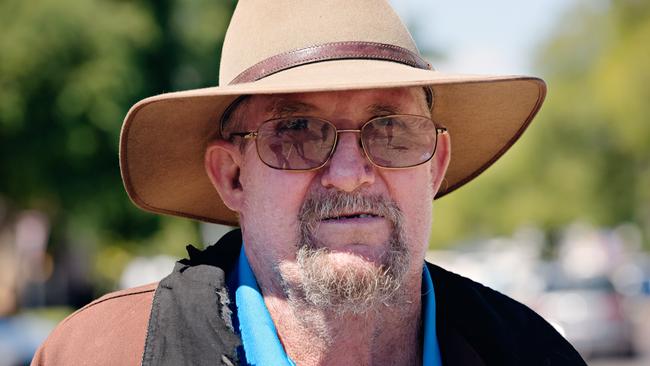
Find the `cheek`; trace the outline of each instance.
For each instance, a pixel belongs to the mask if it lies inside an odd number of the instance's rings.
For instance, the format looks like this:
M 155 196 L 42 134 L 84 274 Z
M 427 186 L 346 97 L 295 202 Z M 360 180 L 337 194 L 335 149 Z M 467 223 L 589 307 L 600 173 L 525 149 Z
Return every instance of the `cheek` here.
M 297 216 L 304 199 L 309 182 L 309 177 L 304 173 L 291 173 L 272 169 L 263 164 L 255 155 L 253 159 L 249 159 L 242 169 L 240 177 L 243 193 L 244 201 L 241 213 L 241 222 L 242 226 L 251 239 L 260 244 L 278 248 L 282 246 L 287 247 L 286 242 L 295 242 L 297 235 Z
M 430 169 L 418 167 L 412 170 L 390 172 L 393 177 L 387 177 L 391 183 L 389 186 L 391 191 L 391 195 L 397 202 L 404 214 L 404 228 L 410 245 L 415 246 L 418 252 L 425 250 L 428 244 L 432 219 L 432 203 L 434 195 L 432 189 L 432 178 Z
M 282 223 L 295 218 L 302 203 L 304 195 L 299 183 L 285 177 L 280 176 L 274 172 L 268 172 L 268 170 L 263 168 L 249 175 L 242 176 L 242 187 L 244 194 L 244 205 L 242 215 L 247 216 L 272 217 L 272 222 L 278 223 Z

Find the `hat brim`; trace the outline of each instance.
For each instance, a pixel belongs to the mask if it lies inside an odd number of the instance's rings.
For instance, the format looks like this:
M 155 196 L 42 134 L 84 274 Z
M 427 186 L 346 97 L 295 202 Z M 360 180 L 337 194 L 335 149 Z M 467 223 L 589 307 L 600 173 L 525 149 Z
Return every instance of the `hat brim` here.
M 215 137 L 221 115 L 230 103 L 242 95 L 267 94 L 424 86 L 431 86 L 434 93 L 433 120 L 448 128 L 452 143 L 452 155 L 445 182 L 435 198 L 442 197 L 470 181 L 491 165 L 508 150 L 524 131 L 540 108 L 546 93 L 546 85 L 541 79 L 522 76 L 498 76 L 447 74 L 435 71 L 418 69 L 392 62 L 369 60 L 340 60 L 305 65 L 274 74 L 256 82 L 163 94 L 142 100 L 132 107 L 125 118 L 120 137 L 120 164 L 123 181 L 129 197 L 139 208 L 156 213 L 185 217 L 207 222 L 237 226 L 237 215 L 227 208 L 212 185 L 204 169 L 204 153 L 209 140 Z

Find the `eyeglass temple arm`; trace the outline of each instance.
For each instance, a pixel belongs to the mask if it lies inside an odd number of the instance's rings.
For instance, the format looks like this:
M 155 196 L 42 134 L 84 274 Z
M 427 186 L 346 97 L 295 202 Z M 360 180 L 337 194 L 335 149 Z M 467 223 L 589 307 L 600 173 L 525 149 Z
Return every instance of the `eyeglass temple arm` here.
M 229 135 L 232 139 L 233 136 L 237 136 L 242 137 L 245 139 L 253 139 L 257 137 L 258 135 L 259 134 L 255 131 L 250 131 L 248 132 L 234 132 Z

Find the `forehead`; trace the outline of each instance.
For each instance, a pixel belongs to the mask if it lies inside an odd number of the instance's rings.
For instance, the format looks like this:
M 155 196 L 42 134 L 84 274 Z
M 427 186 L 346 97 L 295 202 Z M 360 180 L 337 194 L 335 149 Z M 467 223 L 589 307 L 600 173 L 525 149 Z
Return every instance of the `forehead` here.
M 365 90 L 339 91 L 266 95 L 253 96 L 250 102 L 250 111 L 255 117 L 271 118 L 291 114 L 316 114 L 320 116 L 343 115 L 354 117 L 372 116 L 381 113 L 429 114 L 424 89 L 417 87 L 412 88 L 379 89 Z

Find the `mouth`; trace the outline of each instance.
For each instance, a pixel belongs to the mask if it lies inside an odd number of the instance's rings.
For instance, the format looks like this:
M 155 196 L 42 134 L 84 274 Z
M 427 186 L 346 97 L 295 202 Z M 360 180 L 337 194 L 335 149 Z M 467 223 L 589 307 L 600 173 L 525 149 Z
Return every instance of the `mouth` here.
M 354 213 L 343 213 L 337 214 L 323 218 L 321 221 L 326 222 L 331 222 L 339 220 L 351 220 L 366 219 L 370 219 L 383 218 L 383 216 L 374 213 L 368 212 L 356 212 Z

